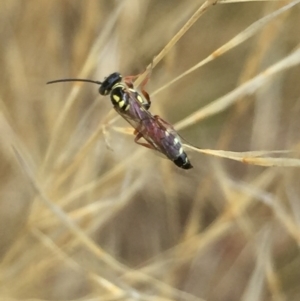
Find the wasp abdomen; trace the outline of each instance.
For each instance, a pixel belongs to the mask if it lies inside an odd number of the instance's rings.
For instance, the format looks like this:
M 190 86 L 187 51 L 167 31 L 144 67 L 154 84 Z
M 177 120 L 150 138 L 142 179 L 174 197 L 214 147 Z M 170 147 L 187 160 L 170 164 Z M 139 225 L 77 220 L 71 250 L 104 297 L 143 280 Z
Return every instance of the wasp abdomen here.
M 179 167 L 185 169 L 189 169 L 193 168 L 193 167 L 188 158 L 185 152 L 181 153 L 173 162 Z
M 161 140 L 164 149 L 163 153 L 166 153 L 168 158 L 174 162 L 178 167 L 185 169 L 189 169 L 193 167 L 190 162 L 188 158 L 186 153 L 185 153 L 181 142 L 179 137 L 175 131 L 174 130 L 166 129 L 163 133 Z

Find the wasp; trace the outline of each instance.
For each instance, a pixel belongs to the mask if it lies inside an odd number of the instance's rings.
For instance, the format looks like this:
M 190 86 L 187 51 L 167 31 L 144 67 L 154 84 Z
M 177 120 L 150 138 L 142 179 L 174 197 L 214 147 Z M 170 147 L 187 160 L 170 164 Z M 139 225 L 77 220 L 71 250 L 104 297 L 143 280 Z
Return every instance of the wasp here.
M 141 93 L 134 89 L 133 80 L 136 76 L 128 76 L 123 79 L 121 73 L 115 72 L 106 77 L 103 82 L 86 79 L 61 79 L 47 82 L 47 84 L 51 84 L 60 82 L 79 81 L 93 83 L 99 85 L 99 94 L 104 95 L 109 95 L 114 108 L 119 115 L 121 116 L 135 129 L 134 134 L 136 135 L 134 141 L 138 144 L 157 151 L 161 153 L 176 164 L 179 168 L 188 169 L 193 168 L 184 150 L 179 136 L 175 129 L 172 126 L 157 115 L 153 115 L 149 110 L 151 103 L 149 95 L 144 88 L 148 80 L 148 78 L 141 84 Z M 147 142 L 139 142 L 142 137 Z

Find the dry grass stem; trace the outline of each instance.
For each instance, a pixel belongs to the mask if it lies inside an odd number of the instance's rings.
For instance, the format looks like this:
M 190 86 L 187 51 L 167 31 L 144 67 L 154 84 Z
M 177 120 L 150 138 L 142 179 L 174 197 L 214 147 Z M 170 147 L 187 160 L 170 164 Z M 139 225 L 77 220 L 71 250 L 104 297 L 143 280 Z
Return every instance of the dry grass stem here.
M 44 300 L 117 301 L 121 300 L 160 301 L 277 301 L 300 300 L 300 204 L 299 198 L 300 60 L 300 0 L 289 1 L 215 0 L 200 1 L 160 0 L 89 1 L 71 0 L 33 1 L 5 0 L 0 3 L 1 72 L 0 97 L 0 301 Z M 159 116 L 177 129 L 194 169 L 184 170 L 154 151 L 134 143 L 134 130 L 113 109 L 109 96 L 99 96 L 99 86 L 82 83 L 65 83 L 46 85 L 49 81 L 62 78 L 84 78 L 100 81 L 116 70 L 123 75 L 138 75 L 134 85 L 139 86 L 151 71 L 151 76 L 145 88 L 151 99 L 151 113 Z

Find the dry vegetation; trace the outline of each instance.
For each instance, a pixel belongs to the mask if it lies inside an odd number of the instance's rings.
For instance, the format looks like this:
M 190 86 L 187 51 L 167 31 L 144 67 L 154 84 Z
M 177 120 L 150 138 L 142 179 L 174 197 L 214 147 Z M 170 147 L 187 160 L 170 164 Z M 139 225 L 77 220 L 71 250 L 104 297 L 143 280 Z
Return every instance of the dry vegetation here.
M 0 94 L 0 300 L 69 300 L 220 301 L 300 300 L 300 188 L 298 155 L 300 126 L 300 49 L 300 4 L 280 9 L 292 2 L 276 1 L 207 4 L 207 9 L 199 9 L 203 2 L 188 0 L 128 0 L 124 1 L 40 0 L 5 0 L 0 2 L 0 53 L 1 71 Z M 106 138 L 113 150 L 107 148 L 102 129 L 103 123 L 111 109 L 109 98 L 99 97 L 96 86 L 90 84 L 68 83 L 45 86 L 46 81 L 67 77 L 77 77 L 101 80 L 115 70 L 127 76 L 143 72 L 154 59 L 153 70 L 147 89 L 152 97 L 152 112 L 175 124 L 187 142 L 205 149 L 223 150 L 232 152 L 214 152 L 212 156 L 191 148 L 187 150 L 195 169 L 182 171 L 171 162 L 133 143 L 133 136 L 125 134 L 126 123 L 112 113 Z M 253 164 L 246 164 L 215 156 L 228 157 Z M 167 85 L 178 76 L 182 76 L 171 85 Z M 273 152 L 286 149 L 291 152 Z M 183 73 L 194 67 L 191 73 Z

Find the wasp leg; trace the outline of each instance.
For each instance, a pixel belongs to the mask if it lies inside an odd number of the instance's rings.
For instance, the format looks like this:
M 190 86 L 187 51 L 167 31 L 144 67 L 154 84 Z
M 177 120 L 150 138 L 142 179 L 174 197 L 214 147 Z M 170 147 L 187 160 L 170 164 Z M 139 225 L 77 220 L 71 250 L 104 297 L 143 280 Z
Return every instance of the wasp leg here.
M 151 102 L 150 97 L 147 91 L 145 91 L 142 87 L 141 92 L 147 101 L 148 103 L 146 110 L 147 109 L 148 111 L 151 105 Z
M 131 88 L 133 88 L 133 82 L 140 76 L 145 72 L 146 72 L 147 69 L 145 69 L 145 71 L 136 75 L 128 76 L 124 77 L 124 82 Z M 151 67 L 149 72 L 146 77 L 142 82 L 140 86 L 141 86 L 142 90 L 147 84 L 150 78 L 152 71 L 152 65 L 151 63 Z
M 147 108 L 146 107 L 147 111 L 150 107 L 151 106 L 151 102 L 150 97 L 148 93 L 145 89 L 146 86 L 151 76 L 152 70 L 152 62 L 150 70 L 146 77 L 142 82 L 140 86 L 141 86 L 141 92 L 143 96 L 144 96 L 148 103 Z M 124 82 L 131 88 L 134 88 L 133 81 L 141 75 L 144 73 L 141 73 L 134 76 L 127 76 L 124 78 Z
M 149 72 L 144 80 L 142 81 L 141 86 L 141 92 L 145 98 L 148 102 L 148 109 L 150 108 L 151 104 L 151 102 L 150 97 L 148 93 L 145 89 L 146 86 L 151 76 L 152 72 L 152 64 Z
M 150 144 L 148 143 L 139 142 L 140 139 L 143 138 L 142 134 L 137 132 L 136 130 L 135 132 L 133 133 L 137 135 L 136 136 L 134 140 L 134 142 L 147 148 L 154 150 L 156 150 L 156 148 Z
M 139 73 L 139 74 L 131 76 L 128 76 L 124 77 L 124 81 L 130 88 L 134 88 L 133 82 L 141 75 L 143 74 L 141 73 Z

